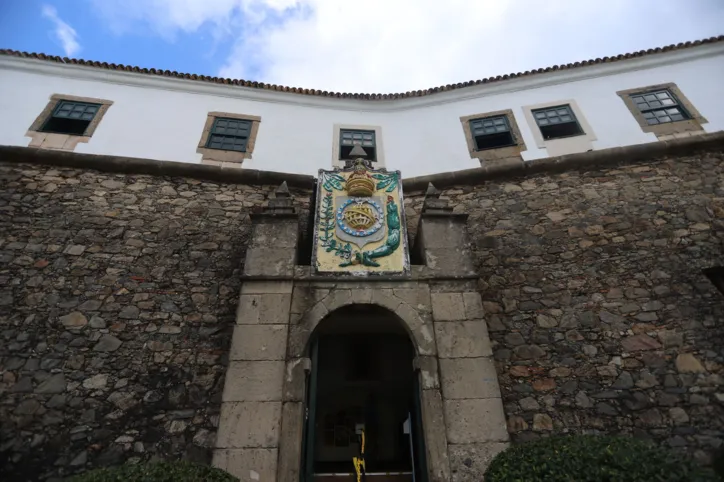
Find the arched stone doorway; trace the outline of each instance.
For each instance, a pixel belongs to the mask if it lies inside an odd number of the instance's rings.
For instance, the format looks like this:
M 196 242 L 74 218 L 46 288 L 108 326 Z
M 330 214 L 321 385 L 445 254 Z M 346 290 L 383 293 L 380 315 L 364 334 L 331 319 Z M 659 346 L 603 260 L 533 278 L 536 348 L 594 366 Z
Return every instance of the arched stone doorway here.
M 371 304 L 349 304 L 330 313 L 314 327 L 306 346 L 306 354 L 310 360 L 306 386 L 301 479 L 306 482 L 337 482 L 355 480 L 354 457 L 359 455 L 361 429 L 365 432 L 365 456 L 367 480 L 371 482 L 423 482 L 428 481 L 420 399 L 419 373 L 416 369 L 417 348 L 404 321 L 387 309 Z

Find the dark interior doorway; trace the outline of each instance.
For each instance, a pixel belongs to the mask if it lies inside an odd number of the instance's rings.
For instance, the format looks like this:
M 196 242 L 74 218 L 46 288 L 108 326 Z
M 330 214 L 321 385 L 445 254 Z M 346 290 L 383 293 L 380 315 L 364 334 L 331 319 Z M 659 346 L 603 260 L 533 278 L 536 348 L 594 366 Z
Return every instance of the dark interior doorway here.
M 422 482 L 426 480 L 417 377 L 417 373 L 413 370 L 414 348 L 407 333 L 393 314 L 383 309 L 368 305 L 355 305 L 334 312 L 318 326 L 310 343 L 312 370 L 308 381 L 304 468 L 306 482 L 334 482 L 346 480 L 356 480 L 353 459 L 360 452 L 359 431 L 363 427 L 366 435 L 365 454 L 367 480 L 371 482 Z

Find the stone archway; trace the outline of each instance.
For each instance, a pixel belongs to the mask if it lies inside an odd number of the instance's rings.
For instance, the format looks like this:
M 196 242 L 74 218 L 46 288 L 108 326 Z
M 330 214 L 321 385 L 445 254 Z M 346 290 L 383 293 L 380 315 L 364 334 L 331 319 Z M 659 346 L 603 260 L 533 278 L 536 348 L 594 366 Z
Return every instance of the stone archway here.
M 325 297 L 318 301 L 307 311 L 303 314 L 298 324 L 291 327 L 288 355 L 292 358 L 302 357 L 308 355 L 308 343 L 312 334 L 319 324 L 331 313 L 342 308 L 354 305 L 364 305 L 377 306 L 392 312 L 409 334 L 418 356 L 437 356 L 437 351 L 430 308 L 423 306 L 421 310 L 416 309 L 405 299 L 415 297 L 424 297 L 424 290 L 412 289 L 362 289 L 358 290 L 346 289 L 338 289 L 332 291 Z M 408 296 L 405 298 L 395 295 L 395 292 L 403 293 Z M 417 291 L 422 291 L 422 295 Z
M 287 368 L 285 376 L 285 398 L 296 400 L 293 412 L 291 404 L 286 404 L 282 419 L 278 481 L 300 481 L 299 468 L 302 464 L 303 450 L 302 434 L 309 395 L 305 382 L 311 369 L 310 349 L 312 341 L 321 327 L 337 313 L 355 307 L 384 313 L 401 328 L 413 348 L 413 370 L 420 408 L 424 459 L 428 460 L 426 475 L 429 481 L 443 480 L 438 475 L 449 473 L 446 438 L 439 436 L 445 433 L 442 399 L 440 392 L 436 345 L 429 301 L 429 291 L 416 289 L 365 289 L 355 290 L 335 289 L 317 301 L 299 317 L 298 323 L 290 325 Z M 422 298 L 415 309 L 408 300 L 416 302 L 418 297 Z

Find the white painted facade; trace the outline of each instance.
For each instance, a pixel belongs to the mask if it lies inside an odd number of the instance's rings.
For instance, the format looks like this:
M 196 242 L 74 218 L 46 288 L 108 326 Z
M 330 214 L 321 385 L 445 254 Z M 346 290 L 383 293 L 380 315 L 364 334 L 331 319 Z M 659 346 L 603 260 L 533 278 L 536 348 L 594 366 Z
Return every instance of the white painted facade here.
M 386 168 L 400 170 L 407 177 L 480 167 L 479 159 L 470 159 L 460 117 L 512 108 L 527 149 L 522 154 L 524 161 L 585 149 L 582 142 L 552 153 L 538 146 L 522 107 L 574 99 L 591 131 L 586 133 L 594 150 L 657 141 L 656 135 L 643 131 L 616 91 L 674 82 L 708 122 L 701 127 L 707 132 L 724 131 L 724 41 L 659 54 L 485 84 L 419 97 L 379 101 L 318 97 L 118 71 L 0 55 L 0 145 L 28 146 L 27 130 L 55 94 L 105 99 L 113 102 L 89 142 L 76 145 L 75 152 L 197 163 L 202 159 L 196 150 L 209 112 L 217 111 L 262 117 L 252 157 L 243 162 L 242 168 L 316 175 L 317 169 L 331 167 L 335 152 L 335 125 L 368 126 L 379 129 Z

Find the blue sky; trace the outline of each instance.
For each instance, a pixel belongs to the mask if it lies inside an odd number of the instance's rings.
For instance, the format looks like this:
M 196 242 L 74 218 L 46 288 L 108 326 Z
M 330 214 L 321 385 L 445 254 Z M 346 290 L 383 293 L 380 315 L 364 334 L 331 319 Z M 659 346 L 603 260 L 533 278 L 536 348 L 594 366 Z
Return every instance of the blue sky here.
M 145 28 L 119 34 L 115 33 L 105 24 L 103 18 L 90 2 L 83 0 L 3 0 L 0 4 L 0 46 L 4 48 L 66 56 L 62 44 L 53 35 L 54 23 L 41 14 L 44 5 L 54 6 L 61 19 L 70 25 L 77 32 L 80 49 L 73 57 L 195 73 L 215 75 L 230 52 L 231 45 L 223 43 L 214 44 L 211 31 L 213 26 L 209 24 L 190 34 L 177 35 L 171 39 L 162 37 Z
M 724 34 L 724 0 L 269 0 L 0 0 L 0 47 L 5 48 L 210 75 L 218 75 L 327 90 L 365 92 L 406 91 L 637 50 Z

